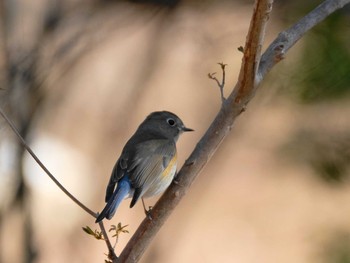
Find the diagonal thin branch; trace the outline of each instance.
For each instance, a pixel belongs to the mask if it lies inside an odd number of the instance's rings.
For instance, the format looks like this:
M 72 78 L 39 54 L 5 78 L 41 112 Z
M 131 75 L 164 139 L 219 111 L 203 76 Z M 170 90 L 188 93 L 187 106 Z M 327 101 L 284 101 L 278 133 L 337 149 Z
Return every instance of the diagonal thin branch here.
M 0 114 L 6 121 L 18 138 L 23 146 L 33 158 L 42 169 L 59 188 L 75 203 L 89 214 L 95 218 L 97 218 L 98 214 L 94 212 L 82 203 L 65 188 L 53 175 L 40 160 L 29 146 L 25 141 L 23 137 L 22 137 L 13 123 L 7 116 L 4 112 L 0 106 Z M 107 233 L 104 227 L 104 225 L 102 221 L 98 224 L 104 237 L 109 253 L 108 257 L 114 261 L 116 261 L 118 258 L 115 253 L 110 241 Z
M 40 160 L 35 154 L 32 150 L 27 144 L 18 131 L 15 126 L 12 122 L 7 116 L 2 109 L 1 107 L 0 110 L 0 115 L 4 118 L 18 138 L 23 146 L 33 158 L 37 163 L 57 186 L 75 203 L 89 214 L 95 218 L 97 217 L 97 213 L 94 212 L 83 204 L 66 189 L 53 175 Z

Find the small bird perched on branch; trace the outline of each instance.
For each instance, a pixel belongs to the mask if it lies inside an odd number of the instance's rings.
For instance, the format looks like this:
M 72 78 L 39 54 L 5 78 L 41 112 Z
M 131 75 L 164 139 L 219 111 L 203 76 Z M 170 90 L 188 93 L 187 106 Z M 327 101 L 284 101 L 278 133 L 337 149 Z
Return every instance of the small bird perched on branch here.
M 133 136 L 129 140 L 124 147 L 122 152 L 114 167 L 106 190 L 105 207 L 96 219 L 96 223 L 106 218 L 111 220 L 122 200 L 126 198 L 132 197 L 130 208 L 132 208 L 140 198 L 155 196 L 165 191 L 172 181 L 176 173 L 177 159 L 176 143 L 180 135 L 184 132 L 193 131 L 192 129 L 185 127 L 181 119 L 173 113 L 166 111 L 152 112 L 140 125 Z

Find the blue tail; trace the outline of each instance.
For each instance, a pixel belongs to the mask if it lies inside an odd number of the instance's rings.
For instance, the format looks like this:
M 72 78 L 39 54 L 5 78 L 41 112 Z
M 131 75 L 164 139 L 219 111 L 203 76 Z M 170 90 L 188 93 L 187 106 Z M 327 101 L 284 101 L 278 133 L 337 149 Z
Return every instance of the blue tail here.
M 106 218 L 109 220 L 112 218 L 116 211 L 122 200 L 129 195 L 131 189 L 131 185 L 128 177 L 124 176 L 118 183 L 117 187 L 108 201 L 105 207 L 102 211 L 97 218 L 95 222 L 97 223 Z

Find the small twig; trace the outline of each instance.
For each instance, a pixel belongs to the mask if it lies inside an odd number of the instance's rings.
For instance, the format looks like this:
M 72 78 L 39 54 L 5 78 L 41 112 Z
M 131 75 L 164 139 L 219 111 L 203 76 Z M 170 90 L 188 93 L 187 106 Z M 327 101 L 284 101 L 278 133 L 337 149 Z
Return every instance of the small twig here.
M 101 231 L 96 230 L 92 230 L 89 226 L 83 227 L 82 228 L 83 231 L 89 235 L 93 236 L 96 239 L 105 241 L 106 244 L 109 252 L 108 253 L 108 259 L 114 261 L 112 262 L 117 262 L 118 258 L 115 253 L 114 250 L 116 244 L 118 240 L 119 234 L 119 233 L 123 233 L 127 232 L 128 234 L 128 231 L 124 229 L 128 226 L 121 226 L 121 223 L 118 224 L 118 228 L 114 225 L 112 225 L 112 228 L 108 231 L 116 230 L 116 234 L 112 236 L 115 237 L 116 235 L 116 242 L 114 246 L 112 246 L 107 233 L 104 227 L 103 222 L 102 220 L 99 224 Z
M 1 107 L 0 108 L 0 113 L 9 125 L 20 141 L 23 146 L 33 158 L 37 163 L 50 178 L 70 199 L 89 214 L 95 218 L 97 218 L 97 214 L 87 207 L 76 198 L 60 183 L 46 167 L 35 154 L 33 151 L 25 141 L 18 131 L 14 124 L 12 122 L 6 115 L 3 111 Z
M 105 241 L 108 248 L 109 253 L 108 254 L 108 258 L 114 262 L 118 262 L 118 258 L 115 253 L 114 249 L 110 241 L 106 231 L 104 227 L 103 220 L 98 223 L 100 227 L 102 233 L 104 237 L 104 241 Z
M 216 82 L 220 89 L 221 96 L 221 100 L 223 104 L 224 103 L 226 99 L 225 99 L 223 91 L 224 90 L 225 82 L 225 67 L 228 65 L 221 62 L 222 63 L 217 63 L 221 66 L 222 72 L 222 80 L 220 84 L 220 82 L 215 76 L 216 72 L 212 73 L 208 73 L 208 77 Z
M 243 53 L 244 53 L 244 49 L 243 46 L 240 46 L 236 49 L 239 51 Z
M 129 226 L 127 225 L 122 226 L 121 222 L 120 221 L 116 227 L 116 225 L 112 225 L 110 229 L 109 228 L 109 232 L 114 231 L 115 231 L 115 234 L 111 237 L 115 237 L 116 241 L 115 239 L 115 244 L 113 245 L 113 249 L 115 248 L 119 240 L 119 235 L 122 233 L 129 233 L 129 232 L 126 228 Z

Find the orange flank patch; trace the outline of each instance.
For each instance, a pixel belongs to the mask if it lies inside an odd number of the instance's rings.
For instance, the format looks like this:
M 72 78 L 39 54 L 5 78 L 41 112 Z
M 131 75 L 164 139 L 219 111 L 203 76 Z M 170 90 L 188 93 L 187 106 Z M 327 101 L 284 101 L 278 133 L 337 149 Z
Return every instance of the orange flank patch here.
M 174 157 L 171 159 L 168 165 L 165 169 L 162 174 L 162 177 L 165 178 L 169 176 L 173 176 L 176 170 L 177 160 L 177 153 L 175 153 Z

